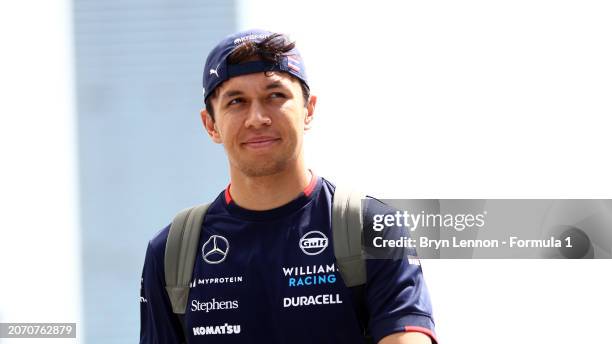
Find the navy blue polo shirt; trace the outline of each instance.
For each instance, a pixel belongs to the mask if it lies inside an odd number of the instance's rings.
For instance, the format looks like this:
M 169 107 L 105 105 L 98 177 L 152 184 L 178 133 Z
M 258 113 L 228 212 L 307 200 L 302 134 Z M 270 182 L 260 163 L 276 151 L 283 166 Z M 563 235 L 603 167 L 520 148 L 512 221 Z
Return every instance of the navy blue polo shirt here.
M 140 343 L 181 343 L 185 332 L 187 343 L 363 343 L 362 329 L 356 313 L 357 302 L 353 298 L 354 290 L 345 286 L 335 264 L 331 227 L 331 203 L 335 186 L 323 178 L 313 177 L 310 184 L 299 197 L 281 207 L 264 211 L 253 211 L 242 208 L 232 201 L 228 189 L 221 193 L 210 206 L 203 224 L 184 321 L 184 330 L 177 316 L 173 314 L 168 296 L 164 288 L 164 252 L 169 230 L 169 225 L 154 236 L 148 246 L 142 275 Z M 431 305 L 420 264 L 415 264 L 415 259 L 370 259 L 366 261 L 367 281 L 364 297 L 369 316 L 369 330 L 376 342 L 389 334 L 408 331 L 422 332 L 435 339 Z M 394 209 L 375 199 L 369 198 L 364 209 L 365 218 L 374 214 L 396 213 Z

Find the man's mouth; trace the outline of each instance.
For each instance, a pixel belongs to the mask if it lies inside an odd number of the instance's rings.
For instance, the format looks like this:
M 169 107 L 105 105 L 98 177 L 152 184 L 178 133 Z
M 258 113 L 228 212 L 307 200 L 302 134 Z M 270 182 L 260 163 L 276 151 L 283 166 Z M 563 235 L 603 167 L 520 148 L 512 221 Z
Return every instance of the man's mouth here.
M 242 144 L 248 148 L 255 148 L 253 149 L 261 148 L 265 148 L 273 145 L 280 141 L 280 138 L 274 137 L 264 136 L 260 136 L 262 137 L 257 137 L 251 138 L 244 142 Z

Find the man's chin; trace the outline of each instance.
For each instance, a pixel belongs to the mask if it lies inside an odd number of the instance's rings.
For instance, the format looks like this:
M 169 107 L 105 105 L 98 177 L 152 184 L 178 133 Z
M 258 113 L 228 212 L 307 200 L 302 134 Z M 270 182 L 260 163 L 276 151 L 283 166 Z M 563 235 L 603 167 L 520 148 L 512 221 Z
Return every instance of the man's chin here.
M 239 169 L 243 174 L 249 177 L 259 177 L 272 176 L 280 173 L 284 171 L 287 167 L 288 163 L 284 161 L 275 161 L 273 162 L 265 163 L 243 164 Z

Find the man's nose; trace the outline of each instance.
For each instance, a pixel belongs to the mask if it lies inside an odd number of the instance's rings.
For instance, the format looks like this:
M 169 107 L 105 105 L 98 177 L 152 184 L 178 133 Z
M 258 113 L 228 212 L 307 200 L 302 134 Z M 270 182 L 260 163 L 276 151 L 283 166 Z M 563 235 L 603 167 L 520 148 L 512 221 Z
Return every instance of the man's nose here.
M 263 106 L 259 101 L 255 101 L 251 103 L 245 124 L 246 127 L 259 128 L 263 126 L 269 126 L 272 121 L 269 115 L 267 115 Z

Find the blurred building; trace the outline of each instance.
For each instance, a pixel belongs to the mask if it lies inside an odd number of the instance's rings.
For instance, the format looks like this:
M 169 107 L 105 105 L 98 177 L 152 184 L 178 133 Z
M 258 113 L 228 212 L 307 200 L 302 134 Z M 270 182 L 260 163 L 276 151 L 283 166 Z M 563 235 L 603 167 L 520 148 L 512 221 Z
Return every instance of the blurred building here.
M 145 0 L 74 0 L 74 20 L 80 190 L 83 273 L 83 324 L 87 343 L 123 343 L 136 341 L 139 329 L 139 300 L 140 277 L 147 241 L 170 222 L 175 212 L 190 205 L 212 199 L 228 183 L 226 162 L 221 147 L 212 144 L 201 126 L 199 111 L 203 104 L 201 89 L 202 70 L 206 54 L 219 38 L 233 32 L 236 26 L 235 2 L 225 0 L 185 1 Z

